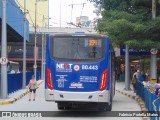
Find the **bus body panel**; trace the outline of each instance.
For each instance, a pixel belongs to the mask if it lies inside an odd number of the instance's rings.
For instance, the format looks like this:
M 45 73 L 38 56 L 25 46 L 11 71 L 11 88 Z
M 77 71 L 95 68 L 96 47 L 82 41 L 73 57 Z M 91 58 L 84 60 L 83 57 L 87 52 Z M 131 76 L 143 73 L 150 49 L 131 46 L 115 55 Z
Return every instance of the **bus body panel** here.
M 100 87 L 100 81 L 102 76 L 101 75 L 104 70 L 107 69 L 107 63 L 103 65 L 99 65 L 101 64 L 97 63 L 98 64 L 94 63 L 93 64 L 87 63 L 89 64 L 83 63 L 74 63 L 56 62 L 51 62 L 49 66 L 53 66 L 51 67 L 46 67 L 48 68 L 52 71 L 53 85 L 53 86 L 55 90 L 66 91 L 75 91 L 79 92 L 84 91 L 84 92 L 91 91 L 98 91 Z M 107 87 L 107 91 L 109 88 L 110 87 Z M 109 80 L 109 75 L 108 78 Z M 87 70 L 88 69 L 90 70 Z M 109 84 L 109 81 L 108 82 Z
M 55 102 L 62 101 L 68 101 L 77 102 L 75 101 L 80 102 L 110 102 L 110 92 L 107 90 L 101 91 L 85 92 L 72 92 L 64 91 L 52 90 L 52 91 L 48 89 L 47 90 L 46 88 L 45 93 L 47 96 L 46 95 L 46 100 L 51 101 L 57 101 Z M 52 96 L 49 94 L 53 94 Z

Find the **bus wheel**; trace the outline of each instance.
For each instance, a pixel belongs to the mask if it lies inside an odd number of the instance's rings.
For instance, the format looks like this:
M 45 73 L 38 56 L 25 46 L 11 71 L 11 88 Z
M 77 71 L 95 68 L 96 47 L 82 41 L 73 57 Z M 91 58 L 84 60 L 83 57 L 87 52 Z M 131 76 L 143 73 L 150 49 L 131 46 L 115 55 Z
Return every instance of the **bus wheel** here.
M 108 106 L 107 110 L 110 111 L 112 110 L 112 101 L 109 106 L 109 103 Z
M 73 108 L 70 106 L 65 106 L 65 110 L 69 110 Z
M 108 102 L 108 111 L 111 111 L 112 109 L 112 96 L 110 96 L 110 105 Z
M 64 108 L 64 107 L 61 103 L 57 103 L 57 104 L 59 110 L 63 110 Z
M 106 103 L 99 103 L 98 106 L 98 110 L 101 111 L 107 111 L 108 109 L 108 104 Z

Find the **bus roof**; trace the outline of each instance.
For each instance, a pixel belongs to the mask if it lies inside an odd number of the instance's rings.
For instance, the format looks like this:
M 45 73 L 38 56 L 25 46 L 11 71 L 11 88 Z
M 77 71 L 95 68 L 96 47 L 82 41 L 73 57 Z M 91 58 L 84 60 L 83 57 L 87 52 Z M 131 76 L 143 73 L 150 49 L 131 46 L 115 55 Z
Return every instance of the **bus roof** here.
M 86 36 L 89 37 L 87 36 L 100 37 L 104 37 L 108 35 L 96 34 L 90 34 L 82 33 L 76 32 L 78 33 L 62 33 L 50 34 L 50 36 L 55 36 L 60 37 L 65 36 L 69 37 L 70 36 Z

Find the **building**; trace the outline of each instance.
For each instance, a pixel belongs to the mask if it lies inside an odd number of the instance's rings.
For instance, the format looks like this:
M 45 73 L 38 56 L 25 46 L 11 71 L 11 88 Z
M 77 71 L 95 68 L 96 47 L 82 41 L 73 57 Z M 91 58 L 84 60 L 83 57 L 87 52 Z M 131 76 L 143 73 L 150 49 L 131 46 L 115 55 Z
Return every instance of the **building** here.
M 10 61 L 19 62 L 22 70 L 23 58 L 23 25 L 24 19 L 23 12 L 24 0 L 16 0 L 17 2 L 17 3 L 14 1 L 7 1 L 10 3 L 10 7 L 13 7 L 12 9 L 7 10 L 9 11 L 13 11 L 13 8 L 18 9 L 17 10 L 20 12 L 18 13 L 19 14 L 11 12 L 7 13 L 12 15 L 12 18 L 18 18 L 22 17 L 21 20 L 14 19 L 9 19 L 8 22 L 12 21 L 14 20 L 14 21 L 11 25 L 13 28 L 19 25 L 19 26 L 17 30 L 19 33 L 9 33 L 13 35 L 11 37 L 12 41 L 8 44 L 7 50 L 8 48 L 8 57 Z M 73 33 L 78 32 L 93 33 L 93 34 L 97 32 L 92 28 L 86 27 L 76 28 L 72 28 L 68 27 L 66 28 L 52 27 L 47 26 L 49 25 L 44 26 L 46 27 L 42 26 L 43 15 L 48 16 L 48 7 L 48 1 L 43 1 L 45 2 L 38 2 L 37 5 L 37 24 L 39 27 L 37 30 L 37 36 L 36 59 L 38 68 L 39 70 L 41 66 L 42 46 L 42 35 L 44 32 L 49 33 Z M 26 56 L 26 61 L 27 67 L 26 65 L 27 71 L 33 71 L 34 59 L 34 54 L 35 36 L 35 30 L 33 25 L 35 21 L 35 4 L 35 0 L 26 0 L 26 8 L 28 9 L 27 20 L 28 18 L 27 25 L 27 31 L 28 31 L 27 35 L 27 39 L 28 41 L 26 47 L 27 47 Z M 20 14 L 20 17 L 15 15 L 18 15 Z M 16 8 L 15 7 L 16 5 L 18 7 Z M 20 27 L 19 23 L 20 24 L 22 25 Z M 9 35 L 8 33 L 8 37 L 9 39 Z M 21 10 L 19 8 L 20 6 Z M 19 40 L 16 39 L 19 38 Z M 29 26 L 30 23 L 30 28 Z M 14 2 L 14 6 L 13 5 Z M 30 35 L 29 33 L 30 31 Z
M 60 27 L 62 28 L 58 27 L 50 27 L 48 28 L 47 26 L 46 28 L 42 28 L 38 29 L 42 32 L 39 33 L 47 32 L 45 33 L 69 33 L 82 32 L 90 34 L 95 34 L 98 32 L 93 28 L 87 27 L 83 27 L 79 28 L 79 27 L 74 28 L 68 27 Z M 30 29 L 30 34 L 34 34 L 34 28 L 32 27 L 28 28 Z
M 14 0 L 7 0 L 6 3 L 6 15 L 7 31 L 7 42 L 23 42 L 23 36 L 24 32 L 22 31 L 24 31 L 23 27 L 24 21 L 24 17 L 23 13 L 19 8 L 15 2 Z M 2 22 L 1 24 L 2 20 L 2 0 L 0 3 L 0 9 L 1 7 L 0 12 L 0 42 L 1 40 L 1 28 L 2 28 L 1 26 Z M 26 38 L 28 42 L 29 40 L 29 25 L 28 27 L 29 22 L 27 20 L 26 28 L 27 26 L 26 30 L 27 34 Z
M 37 12 L 36 17 L 37 15 L 36 19 L 37 17 L 36 23 L 38 27 L 42 27 L 43 25 L 43 16 L 46 18 L 48 18 L 49 14 L 49 0 L 31 0 L 26 0 L 26 9 L 27 9 L 29 13 L 27 14 L 27 18 L 30 24 L 30 26 L 35 26 L 32 24 L 35 24 L 35 5 L 36 1 L 37 1 Z M 17 3 L 23 12 L 24 8 L 24 0 L 16 0 L 17 2 Z M 46 24 L 48 25 L 49 21 L 49 19 L 45 19 Z
M 94 28 L 94 21 L 89 20 L 88 16 L 79 16 L 81 17 L 76 17 L 76 25 L 80 27 L 83 27 Z
M 24 16 L 23 12 L 19 9 L 19 7 L 14 0 L 6 0 L 6 24 L 7 34 L 6 32 L 7 38 L 7 56 L 10 62 L 13 58 L 14 58 L 21 60 L 20 63 L 21 61 L 21 66 L 22 68 L 23 51 L 23 45 L 24 37 L 23 39 L 24 31 Z M 21 48 L 22 56 L 21 54 L 20 58 L 16 58 L 15 53 L 17 52 L 14 48 L 18 45 L 21 44 L 22 47 Z M 1 40 L 2 38 L 1 34 L 2 30 L 2 0 L 0 3 L 0 9 L 1 7 L 0 12 L 0 42 L 3 40 Z M 26 25 L 26 41 L 29 42 L 29 23 L 27 20 Z M 1 55 L 1 49 L 0 50 L 0 57 Z M 0 47 L 1 48 L 1 44 Z
M 11 61 L 17 62 L 20 64 L 20 68 L 22 71 L 23 57 L 23 31 L 24 13 L 23 15 L 24 7 L 24 0 L 10 0 L 8 1 L 7 2 L 8 11 L 7 15 L 10 19 L 9 18 L 8 22 L 10 25 L 10 21 L 14 21 L 11 23 L 11 27 L 16 30 L 20 35 L 18 36 L 16 32 L 13 29 L 12 31 L 13 33 L 6 34 L 8 39 L 12 38 L 12 42 L 10 39 L 7 48 L 8 59 Z M 35 6 L 36 0 L 26 0 L 27 18 L 27 39 L 28 41 L 26 45 L 26 67 L 27 71 L 33 71 L 34 57 L 34 34 L 30 39 L 29 30 L 29 26 L 33 27 L 35 23 Z M 48 18 L 48 13 L 49 15 L 48 8 L 48 0 L 37 0 L 37 11 L 36 18 L 37 32 L 41 32 L 39 30 L 40 27 L 43 27 L 43 16 L 46 18 Z M 41 62 L 41 45 L 40 45 L 38 40 L 37 39 L 36 57 L 37 65 L 39 69 Z M 45 19 L 45 22 L 47 26 L 48 24 L 48 19 Z M 17 11 L 15 12 L 8 12 L 10 11 Z M 11 30 L 7 28 L 7 30 L 8 30 L 10 31 Z M 18 38 L 21 40 L 17 40 Z M 10 34 L 11 34 L 13 35 L 11 36 Z M 1 5 L 1 1 L 0 3 Z M 14 27 L 15 25 L 15 29 Z M 17 39 L 15 39 L 16 37 Z M 15 41 L 16 40 L 16 44 Z M 17 19 L 18 18 L 20 19 Z

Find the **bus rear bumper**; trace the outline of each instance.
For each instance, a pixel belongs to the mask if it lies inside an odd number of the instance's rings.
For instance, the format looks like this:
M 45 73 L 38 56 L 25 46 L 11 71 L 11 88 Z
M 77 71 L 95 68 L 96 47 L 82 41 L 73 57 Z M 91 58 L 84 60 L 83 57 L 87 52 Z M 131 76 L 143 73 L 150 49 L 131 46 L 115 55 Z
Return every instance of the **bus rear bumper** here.
M 68 102 L 66 101 L 81 102 L 110 102 L 110 92 L 106 90 L 102 91 L 88 92 L 69 92 L 65 91 L 51 90 L 46 89 L 45 92 L 45 99 L 48 101 L 55 101 L 57 102 L 62 101 L 66 102 L 64 101 Z

